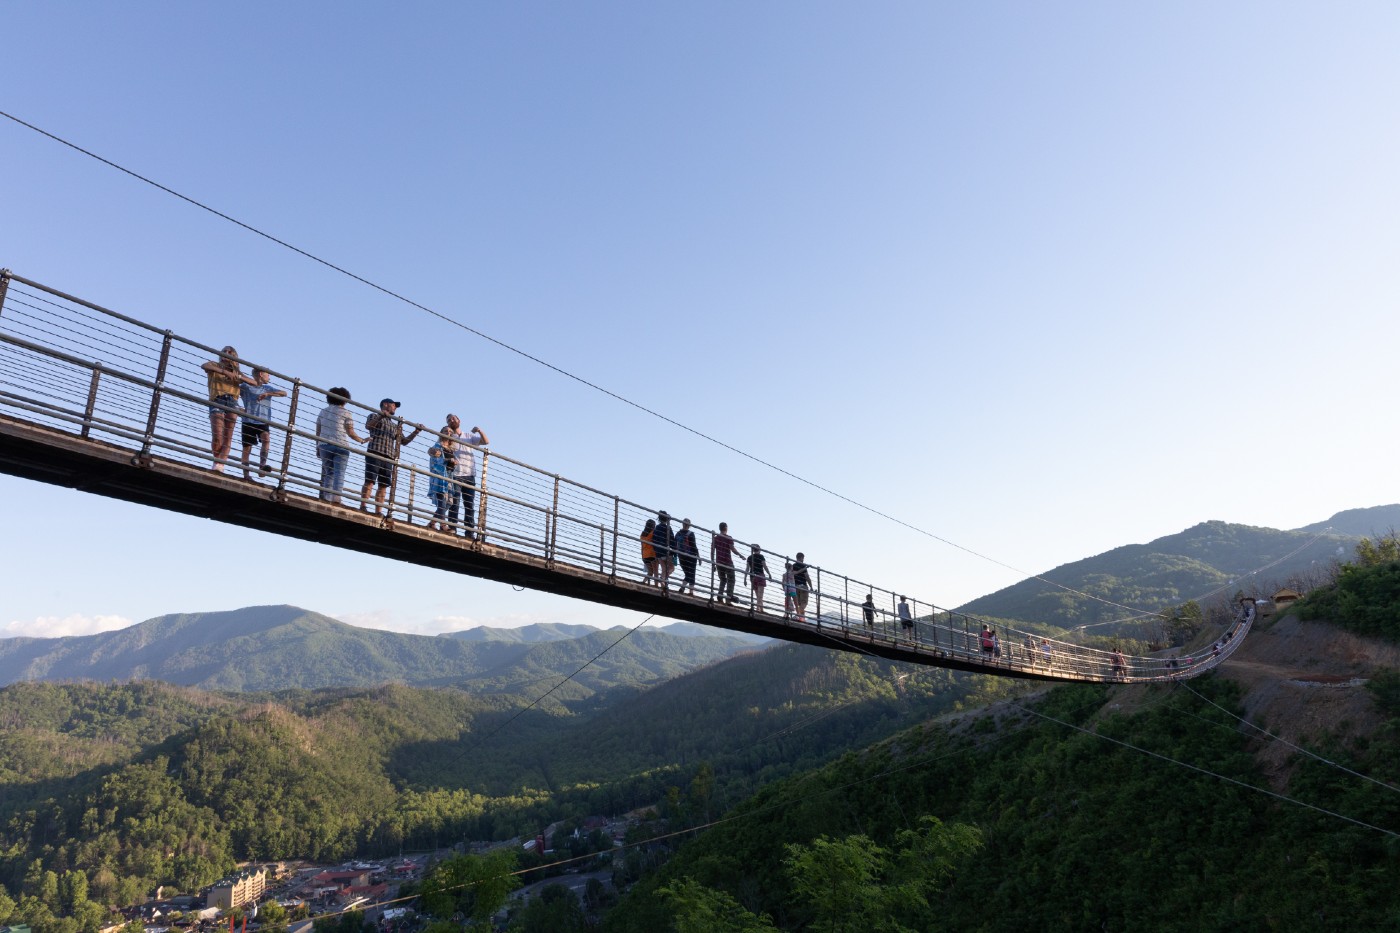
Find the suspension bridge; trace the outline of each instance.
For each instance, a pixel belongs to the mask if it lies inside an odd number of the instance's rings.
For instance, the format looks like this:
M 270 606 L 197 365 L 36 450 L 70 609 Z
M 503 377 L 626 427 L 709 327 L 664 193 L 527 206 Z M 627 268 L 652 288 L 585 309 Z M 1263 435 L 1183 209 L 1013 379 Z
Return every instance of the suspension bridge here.
M 276 399 L 268 430 L 269 465 L 246 474 L 240 461 L 218 459 L 211 448 L 211 414 L 244 415 L 234 399 L 212 399 L 205 364 L 220 360 L 222 351 L 0 269 L 0 470 L 15 476 L 305 540 L 621 608 L 784 640 L 958 670 L 1048 681 L 1157 683 L 1197 676 L 1220 664 L 1241 643 L 1255 617 L 1250 603 L 1213 649 L 1179 658 L 1129 656 L 1011 628 L 911 598 L 907 622 L 901 618 L 899 592 L 813 565 L 799 595 L 806 608 L 794 606 L 778 572 L 792 557 L 768 551 L 769 586 L 749 588 L 736 602 L 719 598 L 719 568 L 707 556 L 715 531 L 694 526 L 702 572 L 691 595 L 649 579 L 641 559 L 640 533 L 659 511 L 484 448 L 475 451 L 479 465 L 470 479 L 456 478 L 468 508 L 461 522 L 437 522 L 428 494 L 434 479 L 428 467 L 354 451 L 379 463 L 389 487 L 379 512 L 364 511 L 353 489 L 341 499 L 337 479 L 328 479 L 322 455 L 352 456 L 327 447 L 315 428 L 329 393 L 256 360 L 238 362 L 266 370 L 287 396 Z M 737 541 L 735 572 L 743 578 L 749 544 Z M 356 425 L 377 410 L 347 402 Z

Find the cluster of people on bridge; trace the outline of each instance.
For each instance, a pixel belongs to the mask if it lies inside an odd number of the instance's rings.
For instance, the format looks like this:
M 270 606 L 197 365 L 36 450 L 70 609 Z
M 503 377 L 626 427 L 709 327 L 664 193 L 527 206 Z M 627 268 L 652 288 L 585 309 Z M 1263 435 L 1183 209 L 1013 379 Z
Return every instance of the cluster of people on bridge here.
M 655 519 L 648 519 L 639 535 L 644 584 L 669 591 L 672 574 L 679 566 L 681 578 L 677 591 L 680 595 L 696 595 L 696 575 L 701 559 L 696 536 L 689 518 L 682 519 L 679 528 L 672 528 L 670 514 L 662 509 Z M 717 582 L 715 598 L 718 603 L 732 606 L 739 602 L 734 591 L 738 572 L 738 547 L 725 522 L 720 522 L 710 541 L 710 558 Z M 785 616 L 806 623 L 808 606 L 813 589 L 812 569 L 802 552 L 798 552 L 794 560 L 785 560 L 781 581 L 783 591 Z M 766 585 L 774 579 L 761 545 L 750 544 L 750 553 L 744 558 L 743 577 L 752 591 L 753 604 L 758 611 L 764 612 Z
M 315 425 L 316 451 L 321 465 L 319 499 L 340 505 L 353 444 L 366 444 L 364 477 L 359 496 L 359 508 L 366 513 L 383 514 L 386 495 L 396 482 L 397 463 L 403 450 L 426 429 L 422 424 L 408 424 L 413 430 L 405 435 L 405 422 L 396 414 L 402 403 L 387 396 L 364 420 L 365 436 L 361 436 L 346 403 L 352 400 L 350 390 L 338 386 L 327 390 L 325 408 L 319 412 Z M 235 426 L 242 416 L 242 466 L 245 480 L 252 480 L 251 451 L 260 450 L 258 473 L 267 474 L 273 398 L 286 396 L 287 392 L 271 384 L 269 372 L 255 367 L 250 375 L 242 372 L 236 348 L 224 346 L 218 359 L 201 365 L 207 376 L 214 470 L 222 473 L 230 458 Z M 449 413 L 428 452 L 429 484 L 427 494 L 435 509 L 428 528 L 452 534 L 459 526 L 473 539 L 476 518 L 477 450 L 490 444 L 486 435 L 477 425 L 464 433 L 459 416 Z
M 353 443 L 367 445 L 358 507 L 366 513 L 382 514 L 387 492 L 394 487 L 399 456 L 426 428 L 421 424 L 407 423 L 397 415 L 402 403 L 387 396 L 364 420 L 364 437 L 346 406 L 352 395 L 345 387 L 332 387 L 315 422 L 316 449 L 321 465 L 319 498 L 340 505 Z M 235 429 L 241 416 L 241 463 L 245 480 L 270 473 L 268 461 L 273 399 L 289 393 L 272 384 L 269 372 L 257 367 L 244 374 L 235 348 L 225 345 L 218 359 L 201 365 L 207 376 L 214 471 L 222 472 L 230 462 Z M 434 509 L 427 528 L 454 535 L 459 526 L 470 540 L 476 538 L 477 451 L 490 443 L 478 425 L 464 432 L 459 416 L 449 413 L 426 454 L 429 478 L 426 494 Z M 677 594 L 696 596 L 698 566 L 702 563 L 697 537 L 688 517 L 673 529 L 671 515 L 661 510 L 654 519 L 648 519 L 639 536 L 645 585 L 669 590 L 674 572 L 681 570 Z M 715 599 L 720 604 L 735 605 L 740 553 L 725 521 L 710 539 L 709 557 L 716 576 Z M 806 623 L 814 572 L 801 551 L 791 560 L 784 560 L 781 579 L 785 617 Z M 774 578 L 761 546 L 752 543 L 741 567 L 757 611 L 766 612 L 765 591 Z M 994 663 L 1002 656 L 1002 645 L 994 629 L 984 624 L 974 641 L 987 661 Z M 1025 636 L 1025 659 L 1032 664 L 1053 665 L 1051 642 Z M 915 621 L 907 599 L 900 594 L 895 612 L 902 636 L 915 641 Z M 884 611 L 876 608 L 872 591 L 860 606 L 866 629 L 873 629 Z M 1108 657 L 1113 679 L 1127 679 L 1127 664 L 1122 651 L 1115 649 Z M 1168 671 L 1191 667 L 1193 658 L 1186 656 L 1166 661 Z M 1229 632 L 1210 649 L 1216 657 L 1234 634 Z M 1253 615 L 1252 599 L 1242 610 L 1242 622 Z M 256 468 L 250 460 L 253 450 L 260 452 Z

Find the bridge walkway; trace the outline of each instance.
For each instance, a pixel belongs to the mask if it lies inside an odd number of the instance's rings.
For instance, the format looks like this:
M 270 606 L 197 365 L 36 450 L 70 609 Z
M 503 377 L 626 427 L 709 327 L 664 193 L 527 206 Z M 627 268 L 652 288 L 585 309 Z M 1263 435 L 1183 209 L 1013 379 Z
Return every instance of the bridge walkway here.
M 239 462 L 216 463 L 210 445 L 210 410 L 243 411 L 235 406 L 211 404 L 203 363 L 219 359 L 221 351 L 0 269 L 0 470 L 15 476 L 310 541 L 626 609 L 774 638 L 919 664 L 1033 680 L 1083 682 L 1153 682 L 1198 676 L 1222 662 L 1242 640 L 1254 618 L 1249 607 L 1215 650 L 1191 659 L 1126 656 L 998 625 L 996 651 L 984 651 L 983 620 L 911 598 L 912 628 L 900 625 L 897 591 L 813 566 L 805 613 L 799 614 L 784 595 L 780 572 L 789 556 L 765 551 L 770 580 L 763 590 L 743 588 L 743 558 L 750 546 L 739 541 L 737 604 L 719 601 L 715 565 L 705 558 L 694 597 L 648 583 L 640 557 L 640 529 L 658 511 L 482 447 L 473 483 L 461 485 L 471 518 L 445 532 L 428 528 L 434 509 L 426 494 L 433 479 L 426 467 L 396 459 L 383 515 L 365 513 L 350 493 L 338 504 L 324 480 L 315 426 L 327 392 L 256 361 L 289 396 L 274 400 L 268 471 L 245 474 Z M 712 530 L 694 526 L 701 559 L 709 556 Z M 875 623 L 865 624 L 865 594 L 874 595 Z M 357 426 L 373 410 L 350 402 Z M 356 449 L 352 458 L 376 457 Z

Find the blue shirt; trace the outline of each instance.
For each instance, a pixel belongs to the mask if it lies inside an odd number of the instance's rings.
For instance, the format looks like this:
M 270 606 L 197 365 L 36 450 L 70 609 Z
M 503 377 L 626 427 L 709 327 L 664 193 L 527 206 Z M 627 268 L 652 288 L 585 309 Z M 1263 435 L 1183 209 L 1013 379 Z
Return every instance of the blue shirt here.
M 449 493 L 448 476 L 446 469 L 445 457 L 441 455 L 435 455 L 429 454 L 429 470 L 431 475 L 428 493 L 430 498 L 442 494 Z
M 263 393 L 281 391 L 271 384 L 257 386 L 246 384 L 241 385 L 239 389 L 242 405 L 246 412 L 243 419 L 245 423 L 269 424 L 272 419 L 272 409 L 271 398 L 263 399 L 258 398 Z

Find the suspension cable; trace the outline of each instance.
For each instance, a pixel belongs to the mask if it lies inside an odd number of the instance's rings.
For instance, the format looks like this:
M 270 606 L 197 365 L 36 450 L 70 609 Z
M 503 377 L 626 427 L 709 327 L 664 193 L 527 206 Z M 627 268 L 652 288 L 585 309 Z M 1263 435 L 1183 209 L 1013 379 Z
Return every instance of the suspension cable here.
M 926 537 L 1017 574 L 1082 598 L 1134 613 L 1139 610 L 1024 570 L 941 536 L 800 475 L 664 414 L 484 332 L 456 318 L 434 309 L 178 191 L 5 111 L 0 111 L 0 116 L 116 170 L 381 293 L 472 334 L 486 341 L 679 429 L 825 494 Z

